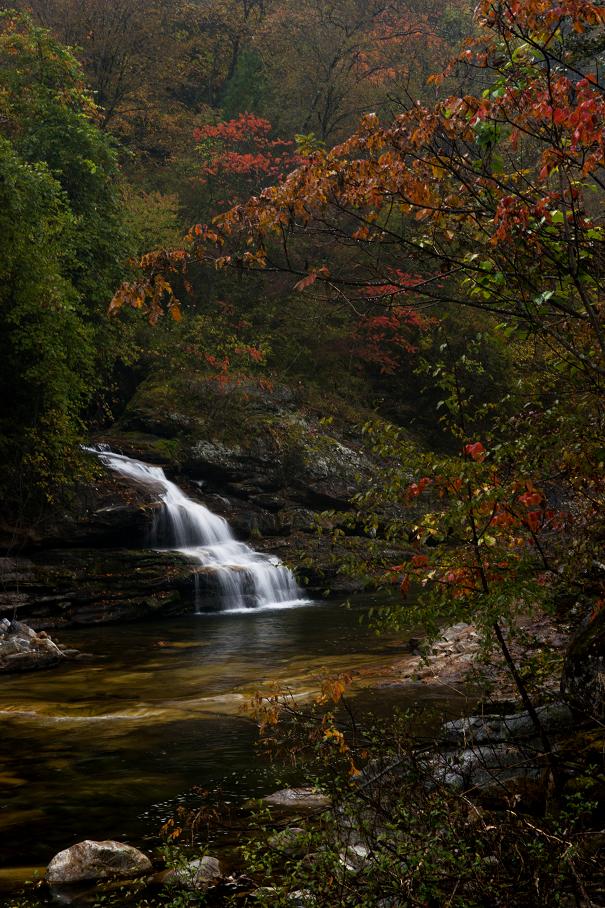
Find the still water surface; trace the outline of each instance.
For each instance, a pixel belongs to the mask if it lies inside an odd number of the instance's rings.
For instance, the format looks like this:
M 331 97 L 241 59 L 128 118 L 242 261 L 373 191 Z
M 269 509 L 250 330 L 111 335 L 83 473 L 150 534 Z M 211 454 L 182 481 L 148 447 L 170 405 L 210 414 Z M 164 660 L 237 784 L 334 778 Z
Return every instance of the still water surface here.
M 297 694 L 317 690 L 323 677 L 344 670 L 359 673 L 359 710 L 366 710 L 369 700 L 385 709 L 397 700 L 404 705 L 418 698 L 414 689 L 368 694 L 382 668 L 403 655 L 406 643 L 400 638 L 376 636 L 365 620 L 369 605 L 367 598 L 346 609 L 341 602 L 228 615 L 189 616 L 167 621 L 69 630 L 56 634 L 61 642 L 93 655 L 93 660 L 74 662 L 47 672 L 2 677 L 0 689 L 0 867 L 45 865 L 55 852 L 85 838 L 114 838 L 142 844 L 156 844 L 159 827 L 195 785 L 222 792 L 223 799 L 236 801 L 266 793 L 277 785 L 276 772 L 255 750 L 256 725 L 241 711 L 247 699 L 256 689 L 270 688 L 274 682 L 291 685 Z M 422 700 L 436 698 L 448 711 L 461 705 L 449 691 L 422 692 Z

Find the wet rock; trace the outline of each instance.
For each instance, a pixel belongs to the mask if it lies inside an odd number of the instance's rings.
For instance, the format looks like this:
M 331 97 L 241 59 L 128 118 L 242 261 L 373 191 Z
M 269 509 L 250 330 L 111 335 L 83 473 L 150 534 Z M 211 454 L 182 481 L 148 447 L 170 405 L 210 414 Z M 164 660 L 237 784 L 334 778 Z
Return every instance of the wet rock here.
M 287 517 L 292 529 L 310 533 L 316 533 L 317 529 L 317 516 L 315 512 L 308 509 L 297 508 L 288 511 Z
M 439 737 L 439 746 L 444 749 L 435 753 L 423 762 L 429 788 L 435 783 L 466 792 L 482 803 L 499 807 L 519 803 L 525 808 L 532 807 L 543 808 L 551 781 L 551 771 L 538 730 L 528 712 L 524 711 L 505 715 L 476 715 L 448 722 L 442 727 Z M 555 702 L 536 709 L 542 728 L 554 743 L 574 729 L 575 718 L 567 703 Z
M 278 512 L 284 509 L 287 503 L 285 498 L 278 495 L 274 495 L 266 493 L 255 496 L 254 501 L 256 504 L 262 508 L 272 512 Z
M 350 873 L 357 873 L 367 867 L 370 862 L 370 850 L 361 843 L 356 845 L 350 845 L 339 854 L 339 859 L 344 869 Z
M 442 634 L 442 639 L 448 642 L 456 642 L 467 633 L 475 630 L 474 626 L 467 623 L 462 622 L 448 627 Z
M 274 807 L 291 810 L 312 810 L 324 808 L 330 805 L 330 798 L 326 795 L 313 788 L 298 788 L 296 789 L 284 789 L 267 796 L 263 798 L 264 803 Z
M 177 886 L 191 890 L 205 890 L 216 884 L 221 880 L 223 876 L 219 860 L 214 857 L 207 855 L 199 859 L 194 860 L 181 867 L 168 870 L 163 876 L 162 882 L 172 886 Z
M 301 502 L 317 506 L 326 506 L 347 507 L 351 498 L 359 488 L 361 475 L 368 476 L 371 471 L 371 464 L 363 454 L 345 445 L 333 436 L 323 433 L 316 436 L 310 434 L 302 438 L 298 452 L 298 459 L 291 470 L 291 481 L 298 491 Z
M 121 478 L 103 471 L 98 464 L 94 463 L 94 468 L 100 471 L 90 482 L 78 486 L 68 508 L 57 509 L 46 515 L 35 527 L 17 528 L 3 524 L 0 517 L 0 550 L 8 553 L 18 550 L 20 554 L 33 552 L 48 548 L 141 546 L 147 544 L 150 531 L 161 503 L 153 484 L 135 486 Z M 12 559 L 8 556 L 0 566 L 0 574 L 7 577 L 11 583 L 15 583 L 19 572 L 23 569 L 23 562 L 21 558 Z
M 0 619 L 0 672 L 11 672 L 35 670 L 49 668 L 70 657 L 72 653 L 63 650 L 44 632 L 38 633 L 28 626 L 20 622 Z M 78 651 L 72 651 L 76 656 Z
M 240 446 L 229 447 L 223 443 L 204 439 L 193 443 L 187 453 L 187 458 L 184 466 L 187 472 L 194 476 L 202 476 L 206 478 L 219 479 L 235 482 L 246 478 L 257 465 L 251 462 L 251 458 L 244 455 Z
M 51 884 L 66 884 L 92 880 L 102 880 L 115 878 L 126 879 L 151 874 L 152 866 L 149 858 L 137 849 L 119 842 L 109 840 L 99 842 L 86 840 L 58 853 L 51 861 L 46 872 L 46 881 Z

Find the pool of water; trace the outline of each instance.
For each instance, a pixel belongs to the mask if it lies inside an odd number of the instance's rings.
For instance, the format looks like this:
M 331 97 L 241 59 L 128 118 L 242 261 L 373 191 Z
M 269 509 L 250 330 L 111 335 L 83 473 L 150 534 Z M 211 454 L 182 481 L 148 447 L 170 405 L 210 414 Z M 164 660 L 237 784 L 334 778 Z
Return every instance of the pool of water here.
M 222 799 L 236 801 L 269 792 L 277 784 L 276 771 L 255 749 L 256 726 L 242 709 L 255 690 L 271 690 L 275 684 L 288 685 L 301 697 L 320 688 L 322 678 L 345 670 L 355 674 L 360 708 L 418 699 L 418 691 L 409 688 L 373 696 L 370 692 L 385 666 L 406 652 L 402 637 L 376 636 L 367 623 L 368 599 L 347 608 L 340 602 L 245 614 L 189 616 L 169 621 L 74 629 L 56 634 L 60 641 L 93 656 L 49 671 L 2 677 L 0 692 L 0 868 L 44 866 L 56 852 L 84 838 L 115 838 L 141 845 L 156 843 L 160 825 L 194 786 L 221 792 Z M 454 695 L 423 691 L 421 699 L 441 698 L 451 708 Z

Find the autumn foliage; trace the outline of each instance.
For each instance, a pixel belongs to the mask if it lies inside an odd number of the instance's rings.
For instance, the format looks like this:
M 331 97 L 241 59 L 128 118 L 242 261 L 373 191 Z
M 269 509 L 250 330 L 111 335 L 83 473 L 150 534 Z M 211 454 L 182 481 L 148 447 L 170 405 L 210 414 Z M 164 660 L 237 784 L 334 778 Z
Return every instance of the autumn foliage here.
M 209 243 L 196 241 L 187 252 L 187 261 L 214 261 L 219 268 L 230 264 L 291 271 L 301 289 L 306 274 L 330 296 L 343 295 L 351 301 L 371 297 L 387 311 L 413 297 L 415 308 L 453 303 L 477 307 L 500 317 L 518 319 L 571 355 L 584 371 L 602 373 L 604 352 L 598 264 L 603 243 L 602 227 L 591 214 L 591 188 L 600 192 L 605 104 L 596 72 L 583 72 L 579 53 L 563 37 L 571 24 L 572 35 L 594 27 L 603 19 L 600 5 L 588 4 L 552 8 L 541 26 L 545 3 L 529 3 L 514 9 L 485 4 L 478 11 L 482 34 L 461 54 L 456 65 L 484 71 L 490 86 L 480 94 L 449 97 L 432 106 L 416 104 L 385 126 L 370 113 L 350 139 L 328 151 L 316 150 L 311 159 L 278 184 L 220 217 Z M 309 247 L 322 237 L 327 249 L 358 249 L 354 271 L 324 260 L 318 265 L 308 263 Z M 115 305 L 129 302 L 129 294 L 117 294 Z M 413 273 L 413 282 L 393 275 Z M 545 54 L 550 66 L 539 65 Z
M 249 113 L 244 113 L 231 120 L 197 127 L 193 134 L 199 152 L 203 159 L 199 177 L 200 181 L 208 186 L 217 206 L 231 204 L 244 200 L 280 178 L 301 162 L 293 140 L 272 139 L 272 126 L 268 120 Z

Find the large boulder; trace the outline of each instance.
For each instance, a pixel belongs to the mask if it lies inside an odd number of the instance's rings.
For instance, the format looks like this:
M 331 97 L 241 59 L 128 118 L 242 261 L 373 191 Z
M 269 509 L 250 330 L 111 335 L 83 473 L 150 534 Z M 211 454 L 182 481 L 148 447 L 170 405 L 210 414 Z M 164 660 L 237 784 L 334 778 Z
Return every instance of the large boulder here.
M 428 764 L 434 779 L 441 784 L 452 789 L 488 793 L 504 791 L 510 792 L 515 783 L 539 780 L 544 774 L 544 767 L 536 757 L 535 749 L 528 749 L 512 744 L 486 744 L 459 750 L 449 751 L 432 757 Z
M 150 874 L 152 870 L 152 864 L 148 857 L 134 847 L 118 842 L 109 840 L 99 842 L 86 840 L 58 853 L 51 861 L 46 872 L 46 881 L 51 884 L 69 884 L 92 880 L 119 879 L 129 879 Z
M 74 491 L 67 506 L 57 507 L 34 524 L 16 527 L 3 521 L 0 514 L 0 552 L 24 554 L 55 547 L 63 548 L 101 546 L 112 547 L 146 545 L 156 513 L 161 506 L 157 487 L 132 483 L 102 467 L 95 459 L 91 465 L 92 476 L 88 482 L 81 482 Z
M 153 452 L 170 453 L 172 466 L 190 477 L 220 484 L 230 493 L 276 513 L 290 501 L 313 507 L 347 508 L 351 496 L 359 489 L 359 476 L 371 474 L 371 465 L 362 450 L 359 433 L 351 433 L 350 425 L 342 419 L 328 427 L 314 409 L 310 410 L 288 387 L 276 384 L 270 388 L 253 382 L 229 381 L 218 383 L 211 375 L 193 371 L 185 375 L 167 376 L 153 373 L 140 385 L 117 425 L 102 439 L 126 453 L 160 462 Z M 364 414 L 355 413 L 350 422 L 363 423 Z M 333 406 L 340 418 L 343 409 L 341 401 Z M 325 416 L 334 416 L 328 405 Z

